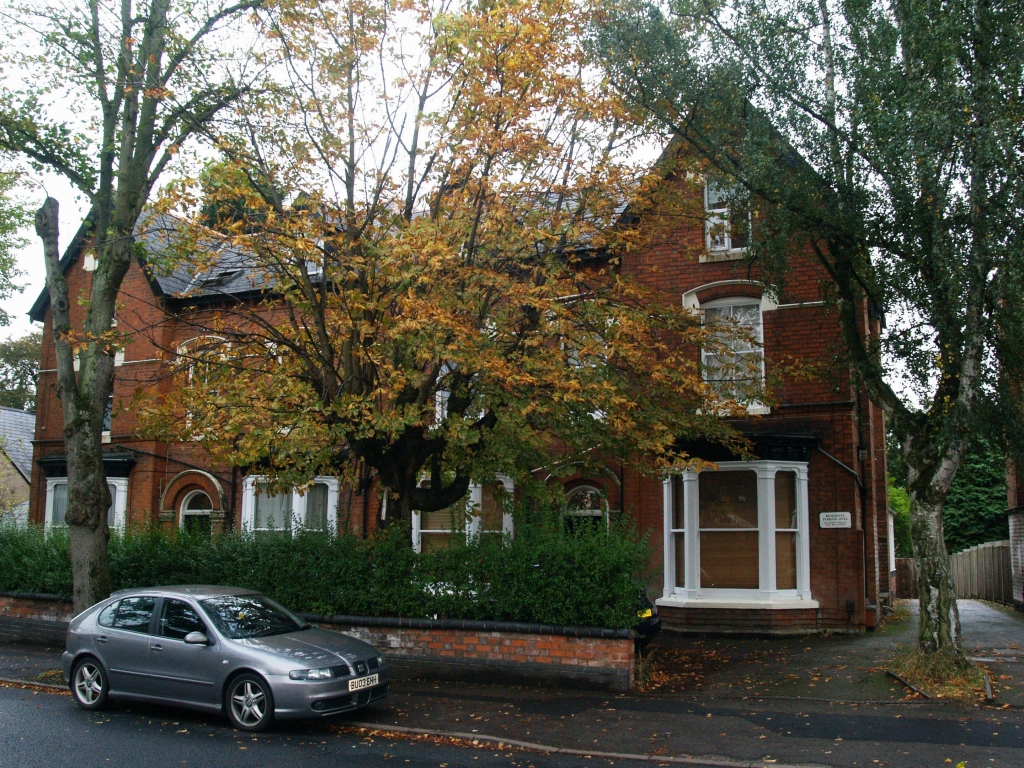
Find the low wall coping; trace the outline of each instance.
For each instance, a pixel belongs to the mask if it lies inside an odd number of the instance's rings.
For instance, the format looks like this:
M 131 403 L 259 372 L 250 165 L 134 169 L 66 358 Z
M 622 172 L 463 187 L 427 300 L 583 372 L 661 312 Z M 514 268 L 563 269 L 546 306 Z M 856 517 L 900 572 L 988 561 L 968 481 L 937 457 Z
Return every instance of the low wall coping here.
M 632 639 L 636 636 L 632 629 L 618 629 L 584 626 L 560 625 L 549 625 L 536 623 L 450 619 L 420 619 L 416 618 L 352 616 L 343 615 L 321 616 L 309 614 L 297 614 L 309 622 L 342 626 L 410 629 L 479 631 L 488 632 L 510 632 L 524 634 L 540 634 L 584 638 L 623 639 Z
M 0 598 L 26 599 L 51 602 L 66 603 L 71 603 L 72 599 L 54 594 L 44 593 L 28 593 L 18 592 L 0 591 Z

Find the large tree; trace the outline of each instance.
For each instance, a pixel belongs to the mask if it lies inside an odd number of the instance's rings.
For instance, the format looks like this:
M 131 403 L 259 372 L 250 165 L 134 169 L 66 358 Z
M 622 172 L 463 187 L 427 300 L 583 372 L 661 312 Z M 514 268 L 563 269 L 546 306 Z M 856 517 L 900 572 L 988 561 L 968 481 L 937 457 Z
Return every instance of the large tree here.
M 639 242 L 635 217 L 660 189 L 659 178 L 628 162 L 636 135 L 625 127 L 617 100 L 584 65 L 581 33 L 586 17 L 577 6 L 547 0 L 483 5 L 427 2 L 404 5 L 341 1 L 297 3 L 265 19 L 282 65 L 279 88 L 251 102 L 235 134 L 220 141 L 227 158 L 204 177 L 204 220 L 213 229 L 193 228 L 166 266 L 193 270 L 197 292 L 223 298 L 215 308 L 191 314 L 198 343 L 175 351 L 191 386 L 177 389 L 152 412 L 148 428 L 165 438 L 193 438 L 235 465 L 256 467 L 282 485 L 301 485 L 317 474 L 339 475 L 354 485 L 377 476 L 393 500 L 387 522 L 448 507 L 464 497 L 470 482 L 508 475 L 541 484 L 557 469 L 556 447 L 568 467 L 620 457 L 642 460 L 650 468 L 686 459 L 675 450 L 677 437 L 729 438 L 719 412 L 737 404 L 719 401 L 701 379 L 691 349 L 716 344 L 694 316 L 659 301 L 616 275 L 615 260 Z M 182 215 L 197 207 L 185 193 Z M 257 301 L 247 287 L 264 291 Z
M 0 405 L 21 410 L 31 411 L 35 409 L 37 384 L 41 354 L 42 332 L 35 331 L 18 338 L 10 338 L 0 343 Z
M 733 202 L 749 197 L 755 210 L 752 255 L 775 280 L 785 280 L 785 254 L 792 248 L 811 248 L 823 265 L 854 372 L 885 413 L 898 442 L 905 467 L 921 603 L 919 645 L 924 652 L 946 651 L 962 659 L 959 620 L 943 535 L 943 505 L 973 431 L 988 431 L 1000 439 L 1020 436 L 1019 372 L 1021 363 L 1022 195 L 1021 93 L 1024 88 L 1021 4 L 1013 1 L 833 0 L 671 0 L 655 3 L 610 3 L 594 38 L 613 82 L 643 115 L 665 127 L 708 164 L 708 174 L 733 187 Z M 878 336 L 870 332 L 870 319 L 883 313 L 889 322 Z
M 25 208 L 17 198 L 17 174 L 0 171 L 0 301 L 5 300 L 16 292 L 20 292 L 24 288 L 14 283 L 21 274 L 16 265 L 16 251 L 26 243 L 25 239 L 20 234 L 19 230 L 28 223 L 29 219 Z M 4 308 L 0 306 L 0 327 L 10 324 L 10 316 Z
M 117 293 L 135 255 L 134 235 L 137 222 L 156 183 L 188 140 L 207 131 L 217 116 L 251 88 L 245 42 L 255 39 L 250 29 L 240 29 L 245 15 L 261 4 L 259 0 L 92 0 L 80 3 L 12 1 L 2 7 L 4 80 L 0 84 L 0 148 L 22 157 L 28 165 L 65 176 L 90 202 L 90 247 L 97 263 L 87 297 L 71 295 L 59 264 L 57 199 L 48 197 L 36 215 L 36 230 L 43 243 L 57 364 L 57 390 L 62 406 L 70 501 L 66 519 L 70 531 L 75 610 L 82 610 L 110 593 L 106 510 L 111 502 L 102 464 L 101 431 L 114 376 L 114 355 L 124 340 L 113 326 Z M 84 317 L 71 308 L 78 300 L 85 303 Z

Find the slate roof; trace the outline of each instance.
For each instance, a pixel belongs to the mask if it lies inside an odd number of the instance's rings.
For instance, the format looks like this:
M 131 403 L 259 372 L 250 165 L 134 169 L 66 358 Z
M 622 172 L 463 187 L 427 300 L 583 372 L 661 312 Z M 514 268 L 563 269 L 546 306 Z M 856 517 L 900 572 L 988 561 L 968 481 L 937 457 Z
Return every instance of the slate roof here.
M 255 267 L 255 258 L 234 247 L 227 245 L 211 236 L 208 241 L 198 243 L 198 248 L 204 252 L 203 267 L 198 273 L 181 266 L 168 275 L 156 270 L 145 270 L 155 296 L 175 299 L 213 299 L 226 296 L 238 296 L 267 289 L 267 284 Z M 172 256 L 179 247 L 186 245 L 192 250 L 197 250 L 195 243 L 184 243 L 184 230 L 178 218 L 167 214 L 148 213 L 141 217 L 135 228 L 136 243 L 142 245 L 141 263 L 145 266 L 148 260 L 158 261 L 163 257 Z M 89 245 L 93 223 L 91 211 L 61 257 L 60 268 L 65 275 Z M 31 320 L 42 322 L 50 301 L 48 289 L 44 287 L 29 312 Z
M 34 412 L 28 412 L 6 407 L 0 407 L 0 450 L 9 457 L 12 463 L 26 481 L 31 481 L 32 440 L 34 436 L 34 432 L 36 416 Z
M 254 255 L 217 239 L 211 231 L 208 241 L 185 241 L 186 229 L 178 217 L 149 211 L 143 214 L 135 228 L 136 243 L 142 246 L 140 260 L 145 268 L 148 261 L 159 262 L 163 257 L 172 256 L 180 248 L 203 252 L 202 267 L 199 271 L 183 266 L 166 275 L 158 269 L 144 269 L 151 287 L 157 297 L 188 303 L 210 301 L 231 297 L 237 299 L 261 293 L 271 287 L 265 272 L 259 269 Z M 87 248 L 91 237 L 94 219 L 91 210 L 60 259 L 61 270 L 65 275 Z M 48 289 L 44 286 L 28 314 L 33 321 L 42 322 L 50 301 Z M 616 217 L 625 218 L 629 217 L 629 204 L 624 200 L 616 205 L 613 212 Z M 556 197 L 551 192 L 537 195 L 537 205 L 549 203 Z M 587 236 L 577 247 L 578 255 L 583 256 L 591 250 Z M 572 198 L 561 201 L 571 206 Z

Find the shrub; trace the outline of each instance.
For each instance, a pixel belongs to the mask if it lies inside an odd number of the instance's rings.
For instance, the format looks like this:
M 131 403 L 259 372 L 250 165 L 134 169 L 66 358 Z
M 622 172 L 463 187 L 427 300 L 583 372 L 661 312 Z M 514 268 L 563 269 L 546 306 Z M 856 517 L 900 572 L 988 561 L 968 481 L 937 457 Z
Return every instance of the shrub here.
M 519 527 L 514 538 L 487 536 L 419 556 L 411 550 L 408 529 L 395 525 L 365 541 L 349 535 L 336 537 L 308 531 L 289 536 L 246 533 L 211 536 L 181 531 L 171 535 L 154 529 L 112 535 L 109 546 L 113 589 L 176 584 L 216 584 L 240 586 L 268 594 L 294 610 L 305 613 L 479 619 L 627 628 L 635 622 L 640 570 L 647 557 L 646 544 L 627 523 L 615 523 L 611 528 L 565 532 L 556 516 L 540 517 Z M 0 591 L 42 592 L 68 596 L 72 591 L 67 532 L 0 526 Z

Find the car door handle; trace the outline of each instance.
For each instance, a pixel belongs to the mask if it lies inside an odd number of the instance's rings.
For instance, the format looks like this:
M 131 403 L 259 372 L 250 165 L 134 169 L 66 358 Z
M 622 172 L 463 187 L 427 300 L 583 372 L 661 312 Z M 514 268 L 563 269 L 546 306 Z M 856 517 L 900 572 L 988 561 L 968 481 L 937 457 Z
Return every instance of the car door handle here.
M 150 649 L 154 652 L 162 652 L 163 649 L 161 644 L 151 644 Z
M 96 637 L 96 641 L 100 643 L 106 643 L 108 639 L 105 635 L 101 635 L 101 636 Z

